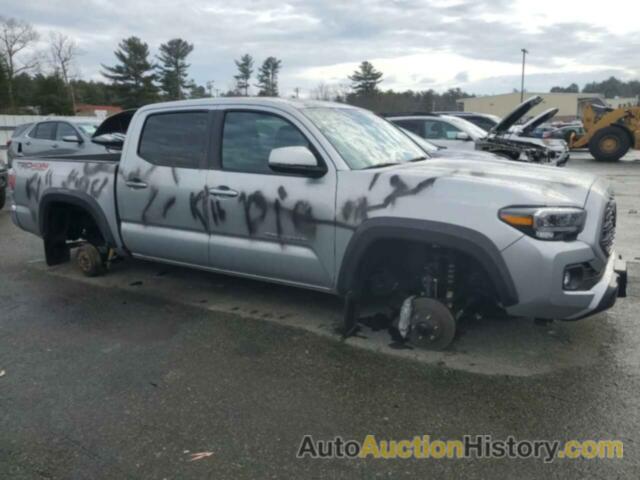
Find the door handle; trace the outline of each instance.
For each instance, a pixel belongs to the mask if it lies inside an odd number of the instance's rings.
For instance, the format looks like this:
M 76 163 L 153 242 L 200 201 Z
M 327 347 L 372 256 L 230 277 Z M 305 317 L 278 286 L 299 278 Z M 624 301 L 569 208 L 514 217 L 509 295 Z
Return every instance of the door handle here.
M 58 144 L 53 144 L 52 147 L 53 149 L 57 149 L 59 147 Z
M 29 146 L 32 144 L 30 143 L 32 142 L 28 141 L 24 143 L 26 144 L 25 145 Z
M 124 183 L 130 188 L 135 189 L 144 189 L 148 187 L 148 184 L 144 182 L 139 179 L 130 179 L 132 180 L 128 180 Z
M 214 196 L 221 197 L 230 198 L 239 196 L 239 192 L 235 190 L 233 190 L 225 186 L 220 186 L 216 188 L 211 188 L 209 189 L 209 193 Z

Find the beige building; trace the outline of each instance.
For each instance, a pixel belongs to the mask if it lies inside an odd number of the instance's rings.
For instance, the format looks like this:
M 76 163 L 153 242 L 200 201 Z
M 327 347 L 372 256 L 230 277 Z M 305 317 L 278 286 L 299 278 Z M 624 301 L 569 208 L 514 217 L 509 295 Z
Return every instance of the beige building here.
M 587 103 L 593 103 L 606 105 L 604 98 L 598 94 L 570 93 L 541 93 L 525 92 L 525 99 L 539 94 L 543 99 L 543 102 L 534 108 L 527 116 L 534 116 L 550 108 L 558 108 L 559 111 L 555 118 L 557 120 L 573 120 L 581 117 L 582 106 Z M 503 117 L 515 109 L 520 102 L 521 96 L 519 92 L 506 94 L 474 97 L 461 99 L 458 103 L 459 109 L 466 112 L 473 112 L 491 114 L 497 115 Z
M 609 106 L 616 109 L 619 108 L 632 107 L 640 105 L 640 97 L 617 97 L 606 100 Z

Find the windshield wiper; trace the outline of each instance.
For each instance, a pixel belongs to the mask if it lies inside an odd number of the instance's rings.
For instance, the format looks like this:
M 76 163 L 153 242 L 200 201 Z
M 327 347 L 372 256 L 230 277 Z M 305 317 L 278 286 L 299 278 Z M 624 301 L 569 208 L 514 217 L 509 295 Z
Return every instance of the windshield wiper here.
M 400 164 L 399 162 L 386 162 L 388 163 L 383 163 L 372 165 L 362 168 L 362 170 L 365 170 L 379 168 L 397 165 L 401 165 Z
M 426 160 L 430 157 L 424 156 L 420 156 L 409 160 L 407 161 L 409 162 L 416 162 Z

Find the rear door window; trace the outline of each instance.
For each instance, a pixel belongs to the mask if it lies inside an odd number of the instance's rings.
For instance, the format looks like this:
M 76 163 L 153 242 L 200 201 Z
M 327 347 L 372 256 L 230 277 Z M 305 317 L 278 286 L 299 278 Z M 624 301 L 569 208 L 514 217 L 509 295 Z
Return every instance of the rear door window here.
M 147 118 L 141 134 L 138 152 L 139 156 L 150 163 L 160 166 L 197 169 L 204 166 L 209 140 L 209 113 L 204 111 L 196 112 L 176 112 L 153 114 Z
M 452 140 L 456 138 L 456 134 L 461 131 L 452 125 L 448 123 L 438 120 L 426 120 L 425 125 L 426 139 L 445 139 Z
M 56 122 L 44 122 L 36 125 L 30 136 L 35 139 L 46 140 L 55 140 L 56 136 Z
M 399 120 L 394 120 L 393 123 L 425 139 L 425 132 L 424 130 L 425 124 L 424 120 L 412 119 L 403 119 Z
M 78 138 L 78 135 L 76 131 L 72 126 L 67 123 L 63 122 L 59 122 L 57 130 L 57 137 L 56 135 L 57 140 L 62 140 L 64 137 L 71 136 Z

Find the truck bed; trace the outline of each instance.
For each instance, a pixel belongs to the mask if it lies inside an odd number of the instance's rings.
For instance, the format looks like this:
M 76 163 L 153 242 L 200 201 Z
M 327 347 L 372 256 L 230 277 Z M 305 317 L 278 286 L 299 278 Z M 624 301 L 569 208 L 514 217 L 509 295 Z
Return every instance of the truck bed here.
M 87 155 L 28 157 L 17 159 L 13 162 L 16 179 L 14 198 L 15 207 L 13 213 L 16 223 L 25 230 L 41 236 L 41 213 L 48 203 L 71 197 L 77 202 L 82 202 L 105 216 L 111 232 L 118 232 L 116 212 L 115 185 L 121 154 L 118 152 Z

